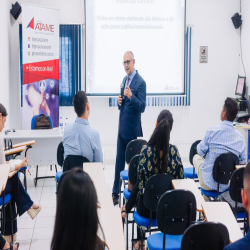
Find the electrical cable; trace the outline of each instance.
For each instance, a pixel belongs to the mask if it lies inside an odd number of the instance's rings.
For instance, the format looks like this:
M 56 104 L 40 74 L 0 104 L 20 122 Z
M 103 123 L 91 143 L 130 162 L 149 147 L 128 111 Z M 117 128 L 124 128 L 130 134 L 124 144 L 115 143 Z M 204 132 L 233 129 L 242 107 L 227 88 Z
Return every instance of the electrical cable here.
M 243 60 L 242 55 L 242 50 L 241 37 L 241 26 L 240 29 L 240 48 L 241 58 L 242 64 L 244 71 L 245 76 L 246 78 L 246 73 Z
M 242 53 L 242 48 L 241 35 L 241 31 L 242 25 L 240 28 L 240 50 L 242 65 L 244 70 L 245 76 L 246 78 L 246 73 L 243 60 Z M 241 0 L 240 1 L 240 11 L 242 17 L 241 8 Z

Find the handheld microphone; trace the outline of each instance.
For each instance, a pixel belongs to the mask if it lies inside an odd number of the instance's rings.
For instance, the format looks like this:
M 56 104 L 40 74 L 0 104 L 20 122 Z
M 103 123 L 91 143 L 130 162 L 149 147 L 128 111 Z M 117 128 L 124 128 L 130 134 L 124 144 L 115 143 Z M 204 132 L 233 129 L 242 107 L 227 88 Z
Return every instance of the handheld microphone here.
M 123 99 L 124 93 L 124 83 L 122 82 L 120 86 L 120 94 Z
M 120 95 L 123 101 L 124 93 L 124 83 L 122 82 L 120 86 Z M 123 103 L 119 104 L 121 107 L 122 104 Z

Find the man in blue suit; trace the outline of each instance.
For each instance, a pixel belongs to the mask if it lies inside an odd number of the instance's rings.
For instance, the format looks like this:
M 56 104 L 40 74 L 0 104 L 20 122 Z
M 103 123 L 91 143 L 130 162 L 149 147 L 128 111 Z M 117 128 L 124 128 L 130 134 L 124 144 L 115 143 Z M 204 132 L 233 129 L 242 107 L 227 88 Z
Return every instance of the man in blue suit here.
M 130 141 L 142 136 L 141 117 L 141 113 L 143 113 L 145 109 L 146 101 L 146 84 L 144 80 L 138 73 L 134 68 L 135 62 L 133 52 L 129 51 L 124 54 L 123 61 L 124 68 L 127 75 L 124 78 L 122 84 L 124 92 L 123 98 L 121 95 L 118 98 L 118 107 L 120 111 L 118 132 L 117 147 L 116 163 L 115 168 L 115 177 L 112 194 L 113 200 L 114 205 L 118 204 L 119 196 L 119 186 L 120 172 L 124 170 L 125 164 L 125 151 L 127 146 Z
M 250 212 L 250 164 L 247 164 L 247 165 L 244 171 L 243 184 L 243 190 L 241 191 L 242 201 L 244 208 L 246 209 L 248 218 L 248 223 L 250 220 L 250 216 L 249 218 Z M 250 229 L 248 229 L 248 231 L 244 238 L 241 239 L 231 244 L 227 245 L 224 249 L 225 250 L 250 250 Z

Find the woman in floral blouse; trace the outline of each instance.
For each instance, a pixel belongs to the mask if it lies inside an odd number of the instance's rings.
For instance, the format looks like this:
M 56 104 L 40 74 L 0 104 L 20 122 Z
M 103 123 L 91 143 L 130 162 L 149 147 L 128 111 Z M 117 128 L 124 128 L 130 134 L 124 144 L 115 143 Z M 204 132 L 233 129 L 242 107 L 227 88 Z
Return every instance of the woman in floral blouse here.
M 126 204 L 122 208 L 122 216 L 124 219 L 127 217 L 127 213 L 136 205 L 138 214 L 143 217 L 150 218 L 150 211 L 144 206 L 143 201 L 143 192 L 146 183 L 149 178 L 153 175 L 166 173 L 173 176 L 177 179 L 183 179 L 184 175 L 182 163 L 177 147 L 169 143 L 170 137 L 170 133 L 172 129 L 173 121 L 172 113 L 168 110 L 163 110 L 158 116 L 155 129 L 147 145 L 142 148 L 139 159 L 139 164 L 137 170 L 137 182 L 132 191 L 129 199 Z M 140 244 L 138 241 L 134 249 L 139 249 Z M 153 218 L 156 218 L 156 213 L 153 213 Z M 138 230 L 138 238 L 140 234 Z

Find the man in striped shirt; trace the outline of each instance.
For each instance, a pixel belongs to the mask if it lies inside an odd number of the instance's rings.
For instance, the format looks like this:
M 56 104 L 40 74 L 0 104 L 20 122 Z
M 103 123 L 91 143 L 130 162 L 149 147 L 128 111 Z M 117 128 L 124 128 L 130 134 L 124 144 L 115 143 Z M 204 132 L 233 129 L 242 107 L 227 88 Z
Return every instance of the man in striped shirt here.
M 223 154 L 228 153 L 232 153 L 236 155 L 239 160 L 239 164 L 245 164 L 247 160 L 246 151 L 246 146 L 243 138 L 239 131 L 233 126 L 233 122 L 237 114 L 238 110 L 238 106 L 237 102 L 230 98 L 227 98 L 223 106 L 221 113 L 221 119 L 222 123 L 220 125 L 212 127 L 208 129 L 203 140 L 198 144 L 197 149 L 197 153 L 193 159 L 193 163 L 198 176 L 201 187 L 206 190 L 217 190 L 217 182 L 215 182 L 212 175 L 214 163 L 217 157 Z M 229 186 L 229 185 L 220 184 L 219 191 L 222 192 L 226 190 Z M 204 160 L 205 154 L 206 156 Z

